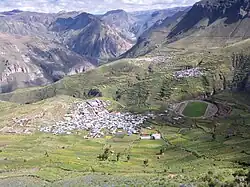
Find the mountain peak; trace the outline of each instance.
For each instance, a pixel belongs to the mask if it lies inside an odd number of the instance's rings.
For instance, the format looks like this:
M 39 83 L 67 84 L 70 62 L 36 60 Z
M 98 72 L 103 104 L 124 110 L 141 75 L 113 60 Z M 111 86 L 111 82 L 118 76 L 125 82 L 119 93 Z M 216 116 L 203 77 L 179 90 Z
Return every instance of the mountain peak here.
M 5 11 L 0 13 L 0 14 L 7 15 L 12 15 L 17 14 L 22 12 L 24 12 L 18 9 L 14 9 L 10 11 Z
M 127 12 L 121 9 L 116 9 L 118 10 L 113 10 L 109 11 L 103 15 L 106 16 L 112 14 L 118 14 L 123 13 L 127 13 Z

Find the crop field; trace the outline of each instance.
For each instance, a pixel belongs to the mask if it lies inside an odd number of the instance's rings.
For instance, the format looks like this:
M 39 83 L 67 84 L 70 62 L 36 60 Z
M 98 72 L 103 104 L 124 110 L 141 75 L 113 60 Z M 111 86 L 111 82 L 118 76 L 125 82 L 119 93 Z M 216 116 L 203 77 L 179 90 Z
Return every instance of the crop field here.
M 239 172 L 248 173 L 250 162 L 250 138 L 249 134 L 250 128 L 250 114 L 246 109 L 248 104 L 234 96 L 225 94 L 216 96 L 214 100 L 229 104 L 232 110 L 227 117 L 216 117 L 212 119 L 196 119 L 184 118 L 182 124 L 170 124 L 159 116 L 148 123 L 156 130 L 160 131 L 163 138 L 159 140 L 141 140 L 139 135 L 109 136 L 93 139 L 85 139 L 86 132 L 78 131 L 70 135 L 57 135 L 42 133 L 35 131 L 30 134 L 16 134 L 0 133 L 0 186 L 113 186 L 180 186 L 180 184 L 194 184 L 198 186 L 220 186 L 224 184 L 235 184 L 234 173 Z M 0 106 L 0 118 L 3 126 L 10 123 L 14 115 L 24 117 L 32 117 L 44 110 L 47 121 L 61 118 L 76 99 L 68 96 L 57 96 L 57 97 L 41 101 L 37 103 L 22 105 L 3 102 Z M 42 119 L 36 119 L 33 124 L 34 128 L 40 125 Z M 110 110 L 117 109 L 118 104 L 114 103 Z M 205 111 L 206 105 L 197 106 Z M 151 133 L 150 129 L 145 129 L 146 133 Z M 60 114 L 56 115 L 60 108 Z
M 233 117 L 237 115 L 239 109 L 235 109 L 232 115 L 232 120 L 228 119 L 218 119 L 219 124 L 213 137 L 213 124 L 208 120 L 197 120 L 197 128 L 182 128 L 170 126 L 165 122 L 157 119 L 155 128 L 159 130 L 163 136 L 163 140 L 140 140 L 138 135 L 115 137 L 109 136 L 97 139 L 84 139 L 84 132 L 78 132 L 73 135 L 57 135 L 38 133 L 27 135 L 0 135 L 0 186 L 23 184 L 21 186 L 87 186 L 144 186 L 149 184 L 152 186 L 178 186 L 181 184 L 190 184 L 194 183 L 203 186 L 208 186 L 211 181 L 207 181 L 208 173 L 212 174 L 215 179 L 219 178 L 221 183 L 232 182 L 234 181 L 233 173 L 243 168 L 248 169 L 247 165 L 250 159 L 250 137 L 244 136 L 245 131 L 249 130 L 249 125 L 238 122 L 238 126 L 234 130 L 238 132 L 233 136 L 227 134 L 234 124 Z M 103 154 L 108 149 L 108 157 L 102 161 L 99 156 Z M 244 113 L 246 121 L 250 118 L 249 114 Z

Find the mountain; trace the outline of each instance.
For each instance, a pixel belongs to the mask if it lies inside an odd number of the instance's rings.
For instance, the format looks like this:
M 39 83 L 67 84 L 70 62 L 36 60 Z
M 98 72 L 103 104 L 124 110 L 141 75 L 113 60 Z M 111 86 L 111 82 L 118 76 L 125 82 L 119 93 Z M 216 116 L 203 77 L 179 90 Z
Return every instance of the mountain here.
M 129 38 L 134 41 L 139 37 L 146 31 L 151 28 L 155 23 L 160 24 L 165 18 L 173 16 L 176 13 L 187 9 L 187 7 L 178 7 L 174 8 L 171 8 L 159 10 L 142 11 L 136 12 L 126 12 L 123 10 L 113 10 L 108 12 L 101 17 L 102 20 L 109 25 L 114 28 L 120 30 L 121 34 L 122 33 Z
M 150 11 L 138 12 L 132 13 L 137 19 L 138 21 L 134 27 L 137 28 L 136 33 L 137 37 L 141 36 L 143 33 L 152 27 L 156 24 L 161 24 L 167 17 L 171 17 L 177 13 L 177 12 L 181 12 L 188 9 L 190 7 L 174 7 L 176 8 L 171 8 L 159 10 Z
M 66 75 L 70 75 L 82 72 L 93 68 L 98 64 L 96 60 L 81 56 L 69 50 L 60 44 L 51 42 L 51 41 L 33 37 L 27 36 L 16 36 L 5 34 L 0 34 L 0 43 L 2 44 L 0 47 L 0 83 L 1 87 L 0 92 L 9 92 L 19 88 L 34 86 L 43 85 L 54 82 L 60 79 Z
M 0 92 L 9 92 L 19 88 L 44 85 L 57 81 L 66 75 L 70 75 L 91 69 L 98 65 L 100 59 L 106 58 L 108 59 L 119 55 L 128 49 L 133 45 L 126 38 L 108 25 L 104 24 L 102 20 L 91 14 L 75 12 L 52 14 L 16 11 L 1 13 L 0 22 L 0 48 L 1 52 L 0 59 L 1 87 Z
M 117 30 L 105 23 L 96 16 L 86 13 L 81 13 L 75 17 L 65 18 L 59 18 L 50 26 L 50 30 L 58 33 L 60 37 L 62 42 L 66 45 L 72 50 L 81 55 L 84 55 L 103 60 L 113 58 L 118 56 L 132 47 L 132 42 L 123 35 Z
M 110 11 L 103 15 L 101 19 L 107 24 L 111 26 L 112 28 L 116 29 L 125 36 L 133 41 L 136 41 L 136 33 L 134 33 L 133 28 L 137 21 L 137 19 L 133 16 L 123 10 L 112 10 L 114 11 Z
M 116 10 L 110 11 L 103 15 L 93 15 L 88 13 L 82 12 L 39 13 L 16 10 L 0 13 L 0 26 L 1 74 L 1 92 L 8 92 L 20 88 L 45 85 L 59 80 L 66 75 L 69 75 L 86 71 L 95 67 L 101 62 L 105 62 L 118 57 L 126 52 L 133 47 L 140 35 L 150 29 L 151 26 L 161 24 L 164 18 L 175 13 L 179 8 L 174 9 L 156 10 L 150 12 L 138 13 L 128 13 L 122 10 Z
M 119 30 L 116 30 L 105 23 L 96 16 L 87 13 L 71 12 L 67 13 L 63 12 L 56 14 L 50 14 L 30 12 L 17 12 L 15 13 L 3 13 L 7 16 L 0 17 L 0 21 L 1 25 L 0 32 L 4 33 L 21 35 L 26 36 L 34 36 L 52 40 L 59 42 L 66 46 L 71 47 L 70 49 L 77 52 L 81 55 L 86 55 L 91 57 L 100 59 L 105 58 L 112 58 L 118 56 L 127 50 L 132 46 L 132 42 L 120 33 Z M 84 39 L 84 42 L 79 42 L 80 38 Z M 105 48 L 105 46 L 110 46 L 111 50 Z
M 148 29 L 142 33 L 138 39 L 136 44 L 129 50 L 120 57 L 135 57 L 139 56 L 144 55 L 158 47 L 166 40 L 167 36 L 175 26 L 182 18 L 186 13 L 188 10 L 188 8 L 183 11 L 180 11 L 171 16 L 164 19 L 165 20 L 160 20 L 155 23 Z
M 186 15 L 176 26 L 171 32 L 168 36 L 168 39 L 173 40 L 178 40 L 183 38 L 182 42 L 184 45 L 188 43 L 192 43 L 196 45 L 213 47 L 218 46 L 225 46 L 225 45 L 246 39 L 250 37 L 250 24 L 249 9 L 250 5 L 249 1 L 245 0 L 233 0 L 229 1 L 223 0 L 214 0 L 212 1 L 202 1 L 195 4 L 192 8 Z
M 154 26 L 146 32 L 155 33 L 154 37 L 149 37 L 144 34 L 140 38 L 135 46 L 124 55 L 132 57 L 145 54 L 163 44 L 163 47 L 186 48 L 193 48 L 197 49 L 202 48 L 211 48 L 227 46 L 227 45 L 244 40 L 250 37 L 250 26 L 249 1 L 245 0 L 234 0 L 230 1 L 222 0 L 212 0 L 208 1 L 204 0 L 195 4 L 192 8 L 186 9 L 186 13 L 180 17 L 176 16 L 179 13 L 172 17 L 176 17 L 171 24 L 165 24 L 168 26 L 162 27 L 164 23 L 159 26 Z M 153 43 L 153 47 L 148 44 Z

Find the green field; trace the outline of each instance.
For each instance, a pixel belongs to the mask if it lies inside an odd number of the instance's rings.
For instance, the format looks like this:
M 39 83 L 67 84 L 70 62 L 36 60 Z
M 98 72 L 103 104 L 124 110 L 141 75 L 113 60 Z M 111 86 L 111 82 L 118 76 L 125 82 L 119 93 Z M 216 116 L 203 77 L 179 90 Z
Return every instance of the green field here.
M 235 105 L 232 113 L 229 118 L 216 119 L 216 126 L 212 120 L 197 119 L 194 127 L 193 121 L 187 118 L 180 124 L 171 125 L 164 118 L 158 117 L 152 121 L 147 122 L 161 132 L 163 140 L 140 140 L 138 135 L 115 137 L 110 136 L 97 139 L 84 139 L 85 132 L 78 131 L 77 133 L 70 135 L 55 135 L 35 132 L 37 133 L 28 135 L 8 134 L 0 134 L 0 186 L 120 186 L 180 186 L 180 184 L 194 184 L 198 186 L 221 186 L 227 184 L 237 185 L 233 174 L 239 172 L 247 173 L 249 171 L 250 149 L 250 138 L 249 134 L 250 126 L 250 114 L 240 107 L 242 102 L 237 99 L 237 105 L 233 99 L 231 105 Z M 55 105 L 59 108 L 65 99 L 70 103 L 74 102 L 74 99 L 65 96 L 61 96 L 56 98 L 45 100 L 35 104 L 23 105 L 15 105 L 8 103 L 2 103 L 2 108 L 0 111 L 1 122 L 8 122 L 12 117 L 5 114 L 7 112 L 12 110 L 17 115 L 37 114 L 36 108 L 40 105 L 40 110 L 46 109 L 46 117 L 54 116 Z M 108 156 L 104 161 L 97 157 L 103 154 L 108 147 Z M 218 95 L 216 99 L 227 99 L 227 95 L 222 96 Z M 53 99 L 53 108 L 51 105 Z M 241 119 L 238 118 L 241 113 Z M 120 155 L 117 161 L 118 154 Z
M 169 126 L 163 122 L 157 121 L 158 125 L 154 126 L 163 134 L 164 140 L 142 140 L 136 135 L 122 137 L 124 138 L 111 137 L 86 140 L 81 132 L 74 135 L 55 135 L 38 133 L 30 135 L 0 135 L 0 172 L 0 186 L 6 186 L 10 184 L 17 187 L 17 183 L 27 186 L 117 186 L 176 186 L 193 183 L 203 186 L 207 186 L 212 181 L 207 181 L 207 172 L 213 172 L 212 176 L 216 182 L 219 176 L 220 183 L 233 182 L 234 179 L 232 174 L 243 167 L 237 162 L 248 163 L 250 150 L 249 145 L 250 139 L 241 137 L 240 135 L 230 138 L 225 138 L 225 128 L 231 128 L 227 122 L 221 122 L 222 129 L 218 129 L 215 142 L 212 137 L 209 131 L 210 127 L 208 123 L 196 122 L 208 132 L 201 129 L 188 129 Z M 98 155 L 102 154 L 107 147 L 110 151 L 107 160 L 102 160 L 98 159 Z M 121 155 L 117 162 L 117 153 Z M 143 164 L 146 159 L 148 161 L 147 165 Z M 128 161 L 127 155 L 131 155 Z M 243 127 L 239 130 L 245 131 Z M 160 154 L 162 149 L 164 154 Z M 167 140 L 169 144 L 164 141 Z
M 193 118 L 205 116 L 204 115 L 207 109 L 208 105 L 208 104 L 204 102 L 194 101 L 189 101 L 182 114 L 185 116 L 190 117 L 195 117 Z

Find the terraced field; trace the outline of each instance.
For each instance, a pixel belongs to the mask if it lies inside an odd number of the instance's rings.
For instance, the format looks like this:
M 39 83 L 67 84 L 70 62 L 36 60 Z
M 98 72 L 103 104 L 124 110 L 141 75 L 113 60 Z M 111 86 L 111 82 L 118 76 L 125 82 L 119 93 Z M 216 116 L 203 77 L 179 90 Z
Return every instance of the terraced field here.
M 1 134 L 0 137 L 0 186 L 44 186 L 109 186 L 113 185 L 118 186 L 163 186 L 178 186 L 181 184 L 198 184 L 201 186 L 207 186 L 213 183 L 220 185 L 229 183 L 234 184 L 234 173 L 241 171 L 247 172 L 249 168 L 250 152 L 250 138 L 247 132 L 249 132 L 250 116 L 241 106 L 239 99 L 237 105 L 232 100 L 230 104 L 236 105 L 228 118 L 216 118 L 216 123 L 210 120 L 198 119 L 194 122 L 187 119 L 182 126 L 169 124 L 160 117 L 147 122 L 161 132 L 163 140 L 141 140 L 139 135 L 119 137 L 108 136 L 96 139 L 85 139 L 85 132 L 79 131 L 71 135 L 56 135 L 40 133 L 37 132 L 29 135 L 23 135 Z M 98 156 L 106 152 L 104 151 L 108 150 L 108 158 L 103 160 Z M 240 113 L 242 115 L 242 119 L 237 118 Z M 219 95 L 217 99 L 225 99 Z

